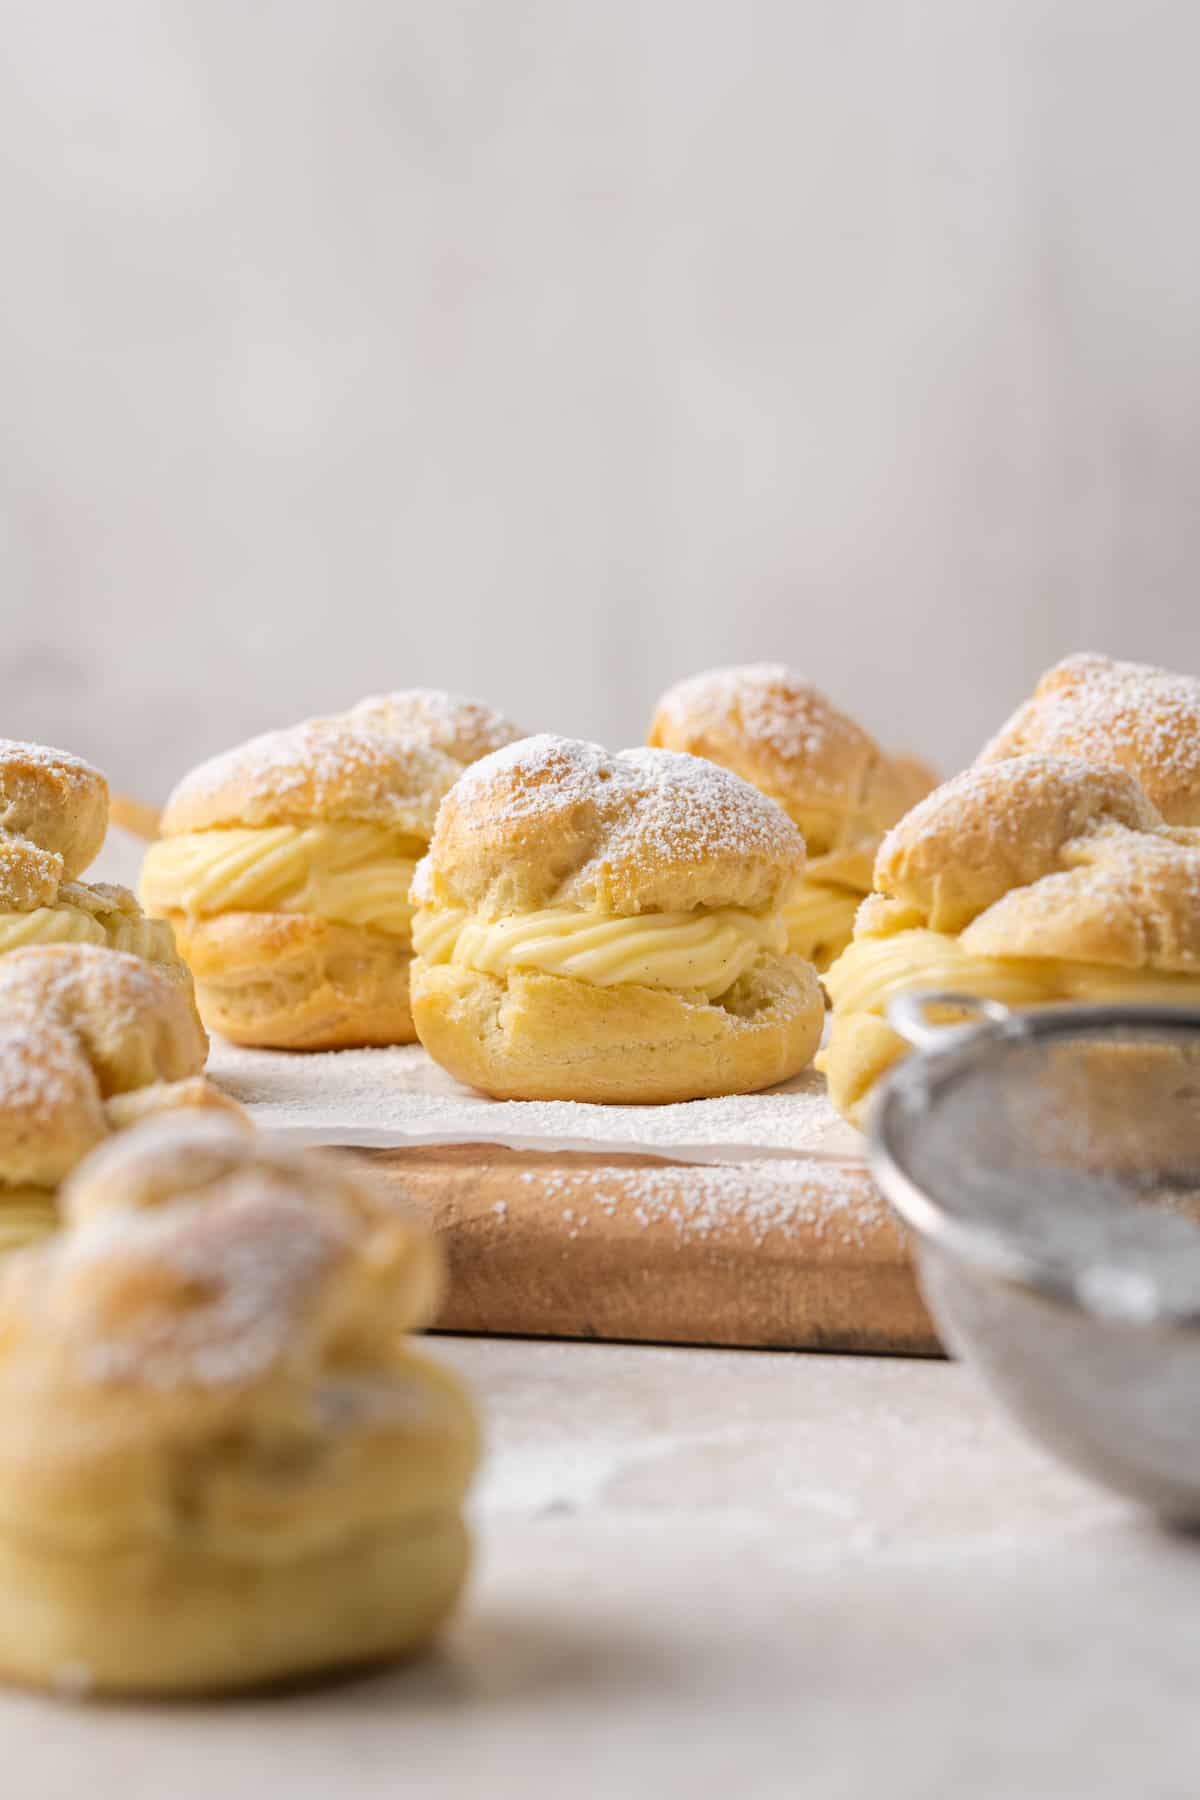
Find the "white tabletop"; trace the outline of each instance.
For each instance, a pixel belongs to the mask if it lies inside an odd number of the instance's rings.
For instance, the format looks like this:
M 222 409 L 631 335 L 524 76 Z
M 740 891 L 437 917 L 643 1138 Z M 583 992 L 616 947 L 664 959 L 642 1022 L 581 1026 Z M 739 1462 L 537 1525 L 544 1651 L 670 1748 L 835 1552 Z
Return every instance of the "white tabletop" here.
M 16 1694 L 0 1698 L 3 1792 L 19 1800 L 242 1800 L 343 1800 L 413 1794 L 424 1800 L 753 1796 L 974 1800 L 983 1797 L 1192 1800 L 1200 1787 L 1200 1728 L 1195 1701 L 1200 1648 L 1200 1551 L 1058 1468 L 1015 1436 L 960 1366 L 897 1360 L 443 1339 L 432 1346 L 473 1382 L 489 1415 L 490 1458 L 476 1497 L 481 1559 L 466 1608 L 436 1653 L 406 1668 L 287 1699 L 177 1708 L 78 1707 Z

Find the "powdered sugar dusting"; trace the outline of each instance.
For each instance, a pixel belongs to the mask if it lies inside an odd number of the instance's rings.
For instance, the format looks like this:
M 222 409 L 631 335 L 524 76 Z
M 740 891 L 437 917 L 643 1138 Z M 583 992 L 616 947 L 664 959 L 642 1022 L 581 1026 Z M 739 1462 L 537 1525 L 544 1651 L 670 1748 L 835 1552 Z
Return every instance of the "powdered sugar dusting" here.
M 980 754 L 979 762 L 993 762 L 1028 749 L 1079 757 L 1094 765 L 1120 767 L 1133 774 L 1167 819 L 1176 824 L 1200 824 L 1200 679 L 1142 664 L 1114 661 L 1096 653 L 1083 653 L 1066 659 L 1042 677 L 1031 700 L 1021 707 Z
M 494 1101 L 463 1086 L 434 1064 L 418 1045 L 295 1055 L 236 1047 L 214 1039 L 208 1071 L 227 1092 L 247 1106 L 258 1125 L 283 1134 L 291 1142 L 387 1147 L 427 1144 L 496 1144 L 518 1149 L 639 1151 L 697 1163 L 723 1163 L 747 1156 L 795 1156 L 813 1152 L 859 1156 L 862 1140 L 834 1111 L 821 1078 L 809 1071 L 765 1093 L 647 1107 L 603 1105 L 560 1101 Z
M 562 1204 L 562 1216 L 569 1240 L 614 1221 L 670 1230 L 678 1243 L 719 1237 L 733 1229 L 759 1249 L 772 1237 L 789 1241 L 824 1242 L 857 1250 L 877 1240 L 881 1231 L 900 1245 L 900 1232 L 860 1164 L 779 1159 L 756 1164 L 692 1169 L 683 1180 L 679 1171 L 670 1167 L 606 1170 L 600 1192 L 593 1172 L 584 1170 L 524 1171 L 521 1180 Z
M 863 762 L 881 754 L 872 738 L 804 678 L 781 663 L 762 663 L 713 669 L 675 684 L 660 700 L 652 730 L 653 739 L 708 754 L 736 740 L 806 786 L 828 775 L 856 784 Z
M 463 766 L 522 737 L 522 731 L 487 703 L 439 689 L 413 688 L 367 697 L 345 715 L 356 727 L 380 730 L 425 744 L 454 757 Z
M 691 754 L 663 749 L 641 748 L 622 752 L 615 761 L 642 790 L 638 814 L 629 827 L 655 852 L 672 861 L 719 851 L 744 856 L 802 856 L 802 840 L 778 806 L 730 771 Z
M 780 808 L 739 777 L 707 760 L 677 751 L 641 747 L 612 754 L 595 744 L 543 734 L 519 741 L 481 760 L 465 773 L 454 793 L 458 809 L 490 808 L 494 795 L 502 794 L 505 813 L 515 821 L 564 814 L 588 806 L 611 828 L 602 850 L 607 861 L 619 861 L 635 843 L 668 862 L 711 857 L 769 857 L 802 863 L 803 842 Z
M 260 824 L 312 817 L 390 823 L 408 830 L 418 823 L 427 836 L 439 801 L 461 771 L 453 758 L 426 743 L 337 719 L 317 719 L 261 735 L 200 765 L 179 783 L 164 809 L 163 829 L 170 833 L 236 823 Z
M 32 764 L 68 781 L 75 780 L 80 787 L 90 788 L 101 778 L 98 771 L 81 758 L 69 752 L 49 746 L 0 737 L 0 765 L 11 759 L 19 764 Z
M 1162 823 L 1134 782 L 1117 770 L 1102 771 L 1081 759 L 1030 753 L 972 765 L 921 799 L 882 841 L 876 870 L 924 837 L 944 834 L 948 858 L 967 832 L 985 824 L 994 843 L 1015 858 L 1021 852 L 1052 857 L 1063 844 L 1083 836 L 1087 830 L 1118 824 L 1136 831 L 1152 831 Z M 976 847 L 972 866 L 980 861 Z
M 483 793 L 499 777 L 512 774 L 522 778 L 512 797 L 512 807 L 522 815 L 546 811 L 565 802 L 586 798 L 612 759 L 600 745 L 582 740 L 569 739 L 550 733 L 539 733 L 520 739 L 480 760 L 462 776 L 457 792 L 460 799 L 471 799 Z
M 100 1383 L 130 1380 L 158 1388 L 239 1384 L 264 1373 L 296 1344 L 296 1334 L 322 1280 L 348 1247 L 334 1221 L 299 1198 L 253 1195 L 212 1202 L 181 1203 L 161 1211 L 111 1212 L 91 1218 L 58 1240 L 55 1253 L 69 1330 L 76 1344 L 84 1378 Z M 80 1291 L 77 1301 L 68 1307 L 74 1273 L 88 1266 L 105 1269 L 105 1282 Z
M 74 1036 L 42 1021 L 10 1018 L 0 1021 L 0 1113 L 13 1121 L 23 1121 L 21 1151 L 27 1157 L 35 1133 L 61 1121 L 59 1110 L 82 1094 L 93 1093 L 99 1099 L 86 1062 Z

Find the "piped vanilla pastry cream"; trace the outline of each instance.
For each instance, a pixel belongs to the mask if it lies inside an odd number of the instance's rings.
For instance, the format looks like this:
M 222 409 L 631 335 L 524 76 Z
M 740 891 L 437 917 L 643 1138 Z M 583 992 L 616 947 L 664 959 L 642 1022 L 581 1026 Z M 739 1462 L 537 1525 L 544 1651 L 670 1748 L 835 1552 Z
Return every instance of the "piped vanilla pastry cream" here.
M 611 754 L 592 744 L 540 735 L 486 757 L 464 775 L 442 804 L 431 846 L 414 882 L 412 1008 L 419 1038 L 433 1057 L 459 1078 L 497 1097 L 628 1102 L 670 1101 L 751 1091 L 787 1079 L 810 1061 L 820 1037 L 823 1003 L 812 965 L 789 953 L 785 909 L 804 874 L 804 840 L 778 807 L 733 774 L 695 757 L 652 749 Z
M 1152 666 L 1113 660 L 1100 654 L 1084 653 L 1067 658 L 1041 676 L 1033 693 L 980 753 L 980 764 L 1031 753 L 1076 759 L 1101 767 L 1117 767 L 1132 775 L 1169 825 L 1200 826 L 1200 679 Z
M 208 1045 L 188 991 L 142 958 L 89 945 L 59 945 L 20 949 L 0 959 L 0 1252 L 50 1233 L 58 1222 L 58 1185 L 84 1156 L 115 1133 L 151 1113 L 176 1108 L 226 1109 L 241 1118 L 241 1111 L 201 1077 Z
M 238 1043 L 312 1049 L 412 1041 L 408 992 L 412 912 L 409 893 L 417 862 L 427 846 L 439 802 L 470 761 L 520 734 L 485 704 L 430 690 L 409 690 L 366 700 L 348 714 L 265 735 L 203 765 L 179 785 L 162 815 L 162 838 L 146 853 L 140 888 L 148 912 L 168 918 L 197 980 L 201 1008 L 210 1025 Z
M 0 1672 L 23 1683 L 101 1695 L 215 1693 L 392 1657 L 422 1646 L 456 1603 L 467 1573 L 470 1548 L 461 1505 L 479 1453 L 475 1410 L 457 1377 L 417 1351 L 407 1334 L 430 1320 L 441 1293 L 441 1264 L 431 1232 L 353 1159 L 330 1152 L 284 1153 L 224 1120 L 174 1114 L 128 1131 L 84 1161 L 63 1189 L 64 1228 L 53 1240 L 5 1259 L 0 1284 Z
M 907 1048 L 886 1022 L 887 1002 L 900 994 L 939 990 L 992 999 L 1017 1007 L 1065 1001 L 1200 1006 L 1200 829 L 1169 826 L 1129 774 L 1076 761 L 1026 755 L 971 769 L 925 798 L 885 839 L 875 865 L 875 892 L 859 911 L 853 942 L 824 976 L 833 1007 L 829 1038 L 819 1059 L 835 1105 L 852 1122 L 861 1125 L 874 1085 Z
M 732 770 L 775 800 L 800 829 L 810 854 L 804 877 L 786 906 L 791 949 L 823 969 L 851 939 L 856 909 L 870 888 L 873 859 L 884 832 L 936 783 L 936 776 L 915 757 L 886 755 L 868 734 L 801 677 L 781 665 L 765 664 L 712 670 L 680 682 L 661 697 L 649 730 L 649 743 L 701 756 Z
M 191 993 L 191 977 L 176 951 L 169 925 L 145 917 L 131 892 L 115 886 L 80 879 L 101 848 L 107 830 L 109 797 L 107 782 L 99 771 L 67 752 L 28 743 L 0 739 L 0 954 L 18 949 L 59 944 L 91 945 L 121 950 L 152 963 Z

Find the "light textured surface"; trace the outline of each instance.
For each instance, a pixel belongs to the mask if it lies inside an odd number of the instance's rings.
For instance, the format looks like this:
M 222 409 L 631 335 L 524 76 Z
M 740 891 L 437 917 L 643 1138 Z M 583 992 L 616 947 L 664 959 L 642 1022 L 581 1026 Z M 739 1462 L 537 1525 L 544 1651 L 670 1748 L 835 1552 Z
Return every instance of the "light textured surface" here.
M 214 1038 L 209 1070 L 224 1090 L 251 1109 L 259 1126 L 283 1134 L 289 1143 L 387 1148 L 421 1144 L 497 1144 L 541 1150 L 594 1149 L 656 1153 L 687 1162 L 723 1162 L 767 1155 L 820 1154 L 861 1159 L 862 1138 L 837 1117 L 821 1080 L 810 1069 L 764 1093 L 652 1106 L 552 1101 L 495 1101 L 457 1082 L 418 1045 L 304 1055 L 245 1049 Z
M 1061 1471 L 1013 1437 L 960 1367 L 898 1361 L 444 1340 L 436 1348 L 476 1385 L 488 1412 L 491 1453 L 476 1503 L 482 1559 L 466 1612 L 431 1660 L 325 1691 L 222 1708 L 78 1711 L 19 1694 L 0 1699 L 0 1724 L 11 1791 L 44 1799 L 205 1800 L 275 1793 L 299 1800 L 419 1793 L 428 1800 L 519 1800 L 559 1793 L 583 1800 L 698 1800 L 721 1797 L 923 1800 L 1009 1800 L 1017 1794 L 1068 1800 L 1193 1800 L 1200 1740 L 1193 1697 L 1200 1571 L 1196 1550 Z
M 628 743 L 669 680 L 715 663 L 777 656 L 796 663 L 889 746 L 910 744 L 949 767 L 966 762 L 1056 656 L 1084 645 L 1196 670 L 1200 461 L 1200 239 L 1193 229 L 1200 13 L 1191 0 L 912 0 L 504 0 L 205 1 L 6 0 L 0 82 L 0 214 L 4 222 L 4 330 L 0 345 L 0 572 L 4 730 L 73 746 L 151 800 L 198 759 L 257 730 L 413 680 L 484 694 L 525 725 Z

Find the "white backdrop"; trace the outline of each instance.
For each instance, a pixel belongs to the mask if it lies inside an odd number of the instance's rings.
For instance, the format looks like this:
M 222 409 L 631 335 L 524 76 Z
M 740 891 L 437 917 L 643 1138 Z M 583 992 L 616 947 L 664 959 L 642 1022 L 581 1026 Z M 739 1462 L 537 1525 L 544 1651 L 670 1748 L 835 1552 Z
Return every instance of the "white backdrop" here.
M 524 723 L 622 741 L 638 737 L 657 688 L 710 662 L 774 655 L 794 661 L 880 732 L 950 764 L 964 760 L 1051 658 L 1084 645 L 1200 669 L 1200 232 L 1196 227 L 1200 8 L 1186 0 L 256 0 L 3 0 L 0 70 L 0 604 L 0 730 L 75 746 L 151 798 L 194 759 L 236 737 L 386 686 L 436 682 L 490 695 Z

